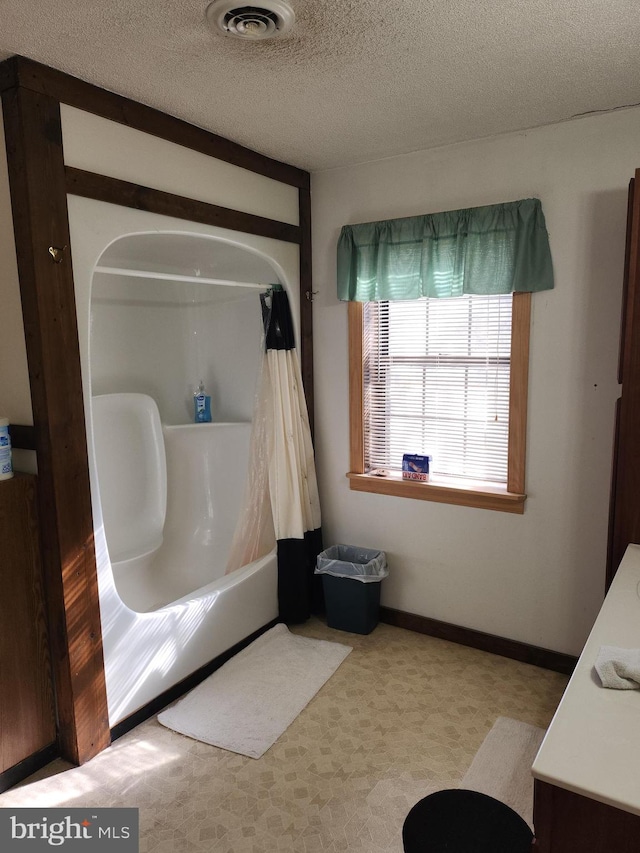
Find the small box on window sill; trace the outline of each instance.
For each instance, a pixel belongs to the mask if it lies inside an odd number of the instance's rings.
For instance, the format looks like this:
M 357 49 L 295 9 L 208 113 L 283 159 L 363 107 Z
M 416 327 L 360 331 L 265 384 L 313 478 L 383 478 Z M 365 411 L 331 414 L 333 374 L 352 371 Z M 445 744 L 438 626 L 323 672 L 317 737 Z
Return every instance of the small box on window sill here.
M 424 482 L 429 482 L 429 473 L 430 463 L 432 459 L 432 455 L 404 454 L 402 464 L 402 479 Z

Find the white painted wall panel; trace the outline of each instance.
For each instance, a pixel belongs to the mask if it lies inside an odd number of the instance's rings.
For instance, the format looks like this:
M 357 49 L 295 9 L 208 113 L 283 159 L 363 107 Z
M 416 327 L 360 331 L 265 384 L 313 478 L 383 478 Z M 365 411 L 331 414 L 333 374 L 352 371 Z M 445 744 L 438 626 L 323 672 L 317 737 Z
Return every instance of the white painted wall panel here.
M 61 110 L 65 164 L 70 166 L 248 213 L 296 225 L 299 220 L 298 189 L 283 183 L 192 150 L 78 109 L 62 104 Z

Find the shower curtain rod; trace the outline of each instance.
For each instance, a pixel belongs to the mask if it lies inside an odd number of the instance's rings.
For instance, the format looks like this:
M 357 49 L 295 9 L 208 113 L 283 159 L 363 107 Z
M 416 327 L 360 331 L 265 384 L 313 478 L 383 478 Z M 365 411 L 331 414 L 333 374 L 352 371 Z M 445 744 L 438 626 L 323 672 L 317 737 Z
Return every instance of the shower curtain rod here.
M 274 286 L 266 283 L 258 283 L 205 277 L 193 275 L 193 276 L 134 269 L 102 266 L 96 266 L 95 272 L 103 274 L 114 275 L 188 283 L 209 284 L 228 286 L 233 286 L 251 288 L 264 290 L 265 288 Z

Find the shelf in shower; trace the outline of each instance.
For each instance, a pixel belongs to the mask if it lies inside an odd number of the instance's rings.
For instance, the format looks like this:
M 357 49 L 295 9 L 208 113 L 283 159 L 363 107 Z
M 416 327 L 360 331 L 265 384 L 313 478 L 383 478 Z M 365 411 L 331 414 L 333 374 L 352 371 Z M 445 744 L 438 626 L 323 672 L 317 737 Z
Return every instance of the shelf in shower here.
M 163 423 L 163 429 L 170 431 L 189 429 L 196 429 L 202 432 L 208 429 L 214 428 L 218 429 L 221 428 L 246 427 L 251 426 L 252 421 L 213 421 L 209 422 L 199 422 L 201 423 L 188 422 L 169 424 Z
M 110 275 L 186 283 L 214 285 L 264 290 L 270 286 L 268 283 L 260 283 L 231 280 L 192 275 L 185 275 L 129 268 L 124 268 L 105 266 L 96 266 L 95 271 L 97 273 Z

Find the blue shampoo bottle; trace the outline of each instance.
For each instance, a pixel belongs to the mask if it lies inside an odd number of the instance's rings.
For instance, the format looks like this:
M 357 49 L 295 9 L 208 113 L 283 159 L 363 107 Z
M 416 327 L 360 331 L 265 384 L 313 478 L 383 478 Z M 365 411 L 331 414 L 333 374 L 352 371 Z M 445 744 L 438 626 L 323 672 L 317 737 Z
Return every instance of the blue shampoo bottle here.
M 194 423 L 206 423 L 211 422 L 212 418 L 211 413 L 211 397 L 205 393 L 204 382 L 201 380 L 194 394 Z

